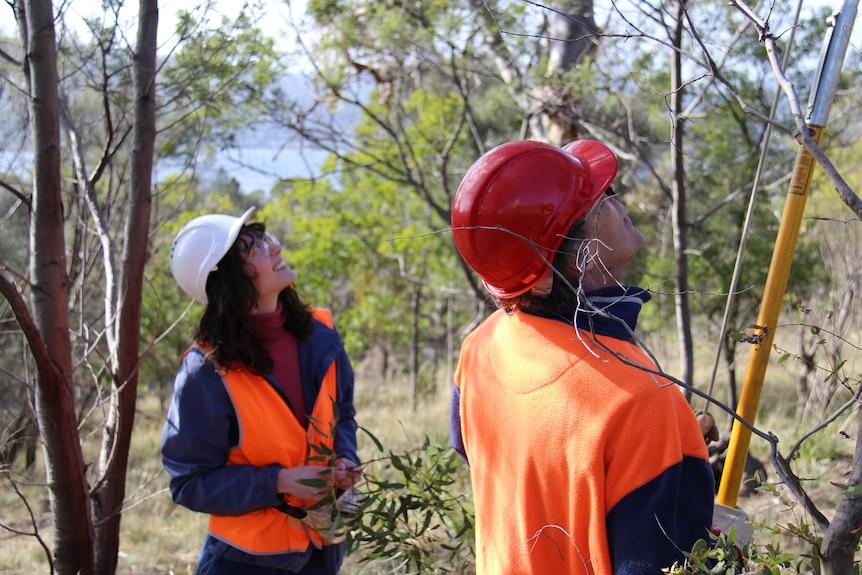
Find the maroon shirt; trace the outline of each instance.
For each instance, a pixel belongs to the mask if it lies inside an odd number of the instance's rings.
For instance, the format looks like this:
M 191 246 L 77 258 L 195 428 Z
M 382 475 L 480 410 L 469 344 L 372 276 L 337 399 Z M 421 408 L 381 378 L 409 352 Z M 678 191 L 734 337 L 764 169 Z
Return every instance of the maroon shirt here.
M 283 327 L 284 321 L 283 305 L 279 302 L 277 310 L 272 313 L 255 316 L 259 334 L 274 363 L 271 375 L 279 385 L 290 402 L 291 408 L 298 421 L 303 428 L 307 428 L 308 420 L 299 364 L 297 341 L 294 335 L 289 332 Z

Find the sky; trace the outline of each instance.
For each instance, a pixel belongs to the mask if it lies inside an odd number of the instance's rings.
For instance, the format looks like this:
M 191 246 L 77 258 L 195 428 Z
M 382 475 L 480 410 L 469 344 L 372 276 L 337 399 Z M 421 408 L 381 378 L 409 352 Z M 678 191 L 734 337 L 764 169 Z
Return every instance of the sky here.
M 159 0 L 160 15 L 159 32 L 160 46 L 170 41 L 176 22 L 175 14 L 179 9 L 191 10 L 208 1 L 212 4 L 216 13 L 226 15 L 237 14 L 242 8 L 244 0 Z M 285 23 L 292 11 L 294 15 L 302 15 L 306 0 L 290 0 L 289 4 L 284 0 L 262 0 L 267 14 L 261 22 L 262 28 L 278 40 L 289 41 L 292 33 L 286 33 L 287 27 Z M 101 12 L 101 0 L 65 0 L 65 4 L 69 6 L 69 21 L 74 20 L 74 16 L 92 16 Z M 4 2 L 0 7 L 0 32 L 7 34 L 14 33 L 14 19 L 10 5 Z M 841 7 L 843 0 L 805 0 L 805 5 L 811 7 L 826 5 L 834 8 Z M 854 27 L 853 36 L 855 45 L 859 50 L 862 45 L 862 24 L 858 15 Z M 125 2 L 125 10 L 133 17 L 138 6 L 138 2 Z M 55 8 L 61 4 L 59 0 L 54 0 Z M 795 0 L 786 0 L 789 4 Z
M 263 31 L 278 41 L 287 42 L 293 36 L 293 32 L 288 32 L 288 22 L 292 14 L 297 18 L 304 12 L 305 0 L 291 0 L 289 4 L 283 0 L 262 0 L 266 16 L 261 20 L 259 24 Z M 160 0 L 159 5 L 160 14 L 159 29 L 160 46 L 171 39 L 176 23 L 176 14 L 180 9 L 190 11 L 207 0 Z M 216 14 L 227 16 L 237 15 L 242 9 L 244 0 L 210 0 Z M 129 2 L 127 4 L 137 9 L 137 3 Z
M 258 188 L 268 189 L 274 180 L 273 176 L 263 176 L 256 171 L 243 165 L 283 166 L 287 163 L 284 157 L 274 153 L 273 147 L 251 147 L 244 148 L 244 156 L 235 161 L 225 158 L 221 160 L 222 166 L 237 177 L 245 191 Z M 290 49 L 294 33 L 287 24 L 292 14 L 297 17 L 301 16 L 306 0 L 290 0 L 289 4 L 284 0 L 262 0 L 267 15 L 258 23 L 264 31 L 280 43 L 280 48 Z M 176 40 L 174 36 L 177 10 L 194 10 L 208 0 L 159 0 L 159 40 L 160 52 L 164 53 L 172 47 Z M 83 27 L 82 18 L 102 15 L 101 0 L 65 0 L 67 8 L 66 22 L 73 26 L 78 25 Z M 215 13 L 211 21 L 216 23 L 220 15 L 233 16 L 242 10 L 244 0 L 209 0 Z M 5 1 L 0 7 L 0 34 L 17 35 L 11 9 Z M 859 58 L 862 50 L 862 18 L 858 14 L 854 26 L 852 44 L 845 58 Z M 127 33 L 133 41 L 135 32 L 135 17 L 138 6 L 137 2 L 126 1 L 124 18 L 128 21 Z M 843 0 L 804 0 L 807 8 L 824 5 L 835 8 L 843 5 Z M 297 162 L 297 170 L 305 172 L 304 165 Z M 55 8 L 61 5 L 60 0 L 54 0 Z M 792 4 L 797 0 L 778 0 Z M 807 94 L 802 96 L 804 103 L 808 98 Z
M 213 5 L 214 13 L 228 16 L 238 14 L 242 9 L 244 0 L 159 0 L 159 46 L 166 46 L 171 40 L 176 26 L 176 13 L 180 10 L 190 11 L 209 1 Z M 267 16 L 259 23 L 263 30 L 275 38 L 285 41 L 293 35 L 285 32 L 287 27 L 285 22 L 289 19 L 291 11 L 296 15 L 302 15 L 306 0 L 290 0 L 290 9 L 284 0 L 262 0 Z M 54 0 L 55 11 L 60 4 L 67 6 L 66 21 L 71 26 L 84 28 L 82 18 L 96 16 L 102 13 L 101 0 Z M 0 7 L 0 34 L 17 34 L 12 8 L 5 1 Z M 124 5 L 123 14 L 133 28 L 134 17 L 138 8 L 138 2 L 127 1 Z
M 288 146 L 284 149 L 277 148 L 265 137 L 250 135 L 248 143 L 243 145 L 243 149 L 219 154 L 215 161 L 217 167 L 223 168 L 239 182 L 242 190 L 248 192 L 257 189 L 269 190 L 278 177 L 308 177 L 313 169 L 321 162 L 324 154 L 308 150 L 303 157 Z M 294 35 L 288 25 L 292 9 L 294 14 L 301 15 L 306 0 L 290 0 L 290 6 L 283 0 L 263 0 L 267 15 L 258 23 L 266 34 L 274 38 L 284 48 L 292 48 L 290 41 Z M 158 41 L 160 53 L 167 53 L 175 44 L 176 13 L 180 10 L 192 11 L 208 0 L 159 0 L 159 18 Z M 100 0 L 66 0 L 67 11 L 65 17 L 67 25 L 86 30 L 83 19 L 97 17 L 103 14 Z M 236 16 L 243 8 L 243 0 L 210 0 L 215 13 L 211 18 L 211 22 L 218 22 L 221 16 Z M 135 19 L 139 3 L 126 0 L 121 18 L 126 22 L 126 34 L 133 42 L 136 32 Z M 0 7 L 0 34 L 17 36 L 13 12 L 5 2 Z M 61 0 L 54 0 L 55 9 L 61 5 Z M 257 145 L 264 140 L 268 145 Z

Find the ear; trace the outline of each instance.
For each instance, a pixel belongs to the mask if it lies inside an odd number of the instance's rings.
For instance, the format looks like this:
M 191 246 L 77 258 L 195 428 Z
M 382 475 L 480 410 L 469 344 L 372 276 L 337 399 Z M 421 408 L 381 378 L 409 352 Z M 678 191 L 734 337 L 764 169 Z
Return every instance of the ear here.
M 578 252 L 575 260 L 574 265 L 580 275 L 583 276 L 596 267 L 595 261 L 596 255 L 590 251 L 588 245 L 585 243 Z
M 537 284 L 532 288 L 531 293 L 533 296 L 544 299 L 548 297 L 552 290 L 553 286 L 554 274 L 552 270 Z

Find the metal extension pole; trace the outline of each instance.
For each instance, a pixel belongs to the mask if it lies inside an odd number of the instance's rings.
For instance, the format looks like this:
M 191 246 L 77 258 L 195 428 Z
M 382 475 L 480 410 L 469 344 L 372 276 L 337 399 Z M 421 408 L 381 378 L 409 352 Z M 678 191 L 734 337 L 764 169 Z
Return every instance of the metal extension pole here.
M 774 335 L 781 309 L 813 172 L 814 162 L 809 152 L 801 145 L 796 158 L 793 173 L 768 273 L 754 335 L 755 339 L 750 356 L 736 413 L 750 424 L 754 424 Z M 820 145 L 857 11 L 858 0 L 845 0 L 841 8 L 834 12 L 829 22 L 830 26 L 824 39 L 814 86 L 811 91 L 806 120 L 813 140 Z M 750 430 L 734 420 L 728 451 L 716 501 L 729 507 L 736 507 L 751 437 Z

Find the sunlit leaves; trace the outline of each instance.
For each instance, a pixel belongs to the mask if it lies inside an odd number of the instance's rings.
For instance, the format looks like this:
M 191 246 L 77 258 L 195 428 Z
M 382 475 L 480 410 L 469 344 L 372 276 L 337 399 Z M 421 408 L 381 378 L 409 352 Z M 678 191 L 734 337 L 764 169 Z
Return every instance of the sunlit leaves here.
M 274 47 L 274 40 L 263 35 L 254 18 L 254 6 L 248 6 L 233 19 L 222 16 L 220 23 L 196 22 L 193 15 L 187 12 L 180 13 L 178 31 L 188 37 L 161 72 L 163 115 L 167 115 L 162 124 L 170 123 L 171 137 L 164 139 L 163 150 L 166 155 L 189 154 L 203 135 L 207 135 L 207 141 L 225 146 L 232 143 L 238 130 L 261 120 L 260 114 L 264 105 L 264 97 L 282 73 L 281 57 Z

